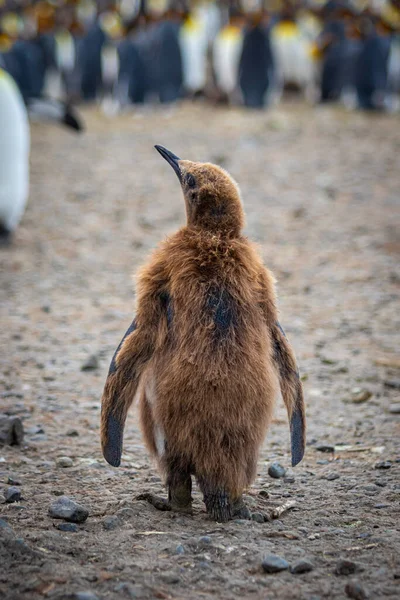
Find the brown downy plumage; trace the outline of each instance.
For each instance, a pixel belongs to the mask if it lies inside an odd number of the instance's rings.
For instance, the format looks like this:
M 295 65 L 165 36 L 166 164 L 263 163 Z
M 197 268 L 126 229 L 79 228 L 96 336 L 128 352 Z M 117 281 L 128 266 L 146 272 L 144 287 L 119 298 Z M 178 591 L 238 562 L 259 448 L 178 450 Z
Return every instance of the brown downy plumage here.
M 254 247 L 241 233 L 244 217 L 238 186 L 224 170 L 214 165 L 181 160 L 160 145 L 155 147 L 171 165 L 180 179 L 186 205 L 187 225 L 160 245 L 138 276 L 136 317 L 114 355 L 102 398 L 101 439 L 104 457 L 114 467 L 120 464 L 124 426 L 128 410 L 138 391 L 141 424 L 147 448 L 156 458 L 166 478 L 170 498 L 164 508 L 191 512 L 191 474 L 195 477 L 202 491 L 209 516 L 221 522 L 238 515 L 250 516 L 241 499 L 242 492 L 255 478 L 258 454 L 271 419 L 279 384 L 290 420 L 293 467 L 303 458 L 305 443 L 305 413 L 302 388 L 293 351 L 278 321 L 273 276 L 263 265 Z

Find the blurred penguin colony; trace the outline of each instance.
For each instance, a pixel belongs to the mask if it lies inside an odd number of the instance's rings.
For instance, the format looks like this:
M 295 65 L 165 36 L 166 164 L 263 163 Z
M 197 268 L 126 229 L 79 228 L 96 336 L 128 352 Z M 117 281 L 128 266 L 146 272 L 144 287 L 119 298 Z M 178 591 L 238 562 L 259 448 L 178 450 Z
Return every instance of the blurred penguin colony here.
M 313 102 L 342 102 L 351 108 L 399 110 L 400 100 L 400 0 L 330 0 L 326 2 L 315 0 L 217 0 L 0 0 L 0 66 L 13 76 L 25 99 L 46 95 L 67 100 L 99 101 L 112 108 L 144 103 L 172 103 L 184 97 L 203 97 L 215 101 L 260 108 L 280 99 L 284 90 L 293 90 Z

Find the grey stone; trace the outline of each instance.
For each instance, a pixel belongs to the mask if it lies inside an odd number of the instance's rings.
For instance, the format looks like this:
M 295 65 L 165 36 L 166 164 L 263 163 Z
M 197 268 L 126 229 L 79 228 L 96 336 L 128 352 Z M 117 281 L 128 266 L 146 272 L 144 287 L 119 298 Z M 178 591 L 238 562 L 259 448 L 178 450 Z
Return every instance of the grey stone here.
M 388 409 L 389 413 L 394 414 L 400 414 L 400 403 L 393 403 L 389 405 Z
M 181 555 L 185 553 L 185 549 L 183 545 L 181 544 L 180 544 L 176 546 L 175 550 L 175 554 Z
M 53 518 L 59 519 L 63 519 L 67 521 L 77 523 L 81 523 L 85 522 L 89 515 L 89 513 L 87 509 L 73 501 L 73 500 L 65 496 L 61 496 L 50 506 L 49 511 L 49 516 Z
M 374 467 L 376 469 L 381 469 L 386 470 L 391 468 L 392 464 L 390 461 L 379 461 L 381 462 L 376 463 Z
M 340 476 L 338 473 L 329 473 L 323 478 L 329 481 L 332 481 L 337 479 L 341 477 Z
M 273 463 L 269 466 L 268 470 L 268 474 L 273 478 L 282 478 L 286 475 L 286 470 L 281 464 L 277 463 Z
M 314 566 L 312 562 L 306 559 L 300 559 L 291 564 L 290 571 L 293 574 L 300 574 L 312 571 L 314 568 Z
M 57 457 L 56 464 L 57 466 L 63 468 L 69 468 L 73 466 L 73 462 L 71 458 L 67 456 L 62 456 L 58 458 Z
M 10 486 L 4 491 L 4 495 L 6 503 L 11 503 L 18 502 L 20 501 L 22 497 L 21 492 L 19 488 L 14 486 Z
M 369 597 L 366 591 L 360 583 L 356 581 L 349 581 L 345 587 L 345 592 L 348 597 L 357 600 L 365 600 Z
M 21 485 L 21 481 L 11 476 L 8 476 L 7 483 L 12 486 L 19 486 Z
M 102 522 L 103 528 L 106 530 L 113 530 L 121 526 L 122 522 L 120 518 L 118 516 L 114 515 L 109 515 L 104 518 Z
M 357 569 L 357 564 L 352 561 L 348 559 L 340 559 L 337 563 L 335 569 L 335 574 L 340 575 L 349 575 L 355 573 Z
M 79 530 L 76 524 L 74 523 L 69 523 L 60 523 L 57 527 L 58 530 L 65 532 L 78 532 Z
M 396 379 L 398 380 L 385 380 L 384 382 L 384 386 L 390 388 L 395 389 L 399 389 L 400 391 L 400 379 Z M 400 407 L 400 403 L 398 406 Z
M 261 565 L 264 572 L 269 573 L 276 573 L 285 570 L 289 569 L 289 564 L 286 560 L 279 556 L 270 554 L 263 558 L 262 565 Z
M 20 418 L 1 414 L 0 417 L 0 445 L 21 445 L 23 441 L 24 431 L 22 422 Z
M 210 545 L 212 542 L 212 538 L 208 536 L 201 536 L 199 539 L 199 544 L 204 546 L 205 545 Z
M 255 512 L 251 514 L 251 516 L 252 520 L 258 523 L 264 523 L 265 521 L 264 515 L 262 513 L 258 512 Z
M 94 355 L 89 356 L 87 360 L 83 363 L 81 367 L 81 371 L 88 371 L 95 370 L 99 368 L 99 360 L 97 354 L 92 354 Z

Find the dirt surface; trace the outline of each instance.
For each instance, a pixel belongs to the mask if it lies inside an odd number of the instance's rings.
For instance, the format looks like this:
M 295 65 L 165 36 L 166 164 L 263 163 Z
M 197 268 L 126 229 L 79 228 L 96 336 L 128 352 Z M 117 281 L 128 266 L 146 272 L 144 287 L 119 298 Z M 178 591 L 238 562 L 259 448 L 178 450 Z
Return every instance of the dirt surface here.
M 398 118 L 347 113 L 342 110 L 289 104 L 262 114 L 189 105 L 167 113 L 151 112 L 108 119 L 92 109 L 84 112 L 88 130 L 81 137 L 45 124 L 32 126 L 31 193 L 28 207 L 12 248 L 1 251 L 0 412 L 22 417 L 26 433 L 23 446 L 0 447 L 0 486 L 4 491 L 16 480 L 23 500 L 0 505 L 0 518 L 9 523 L 0 527 L 0 596 L 5 599 L 86 598 L 78 593 L 89 592 L 100 598 L 186 599 L 215 598 L 293 599 L 344 598 L 397 598 L 400 590 L 400 527 L 399 366 L 399 258 L 400 130 Z M 134 409 L 128 418 L 122 466 L 117 470 L 104 463 L 99 446 L 100 399 L 111 355 L 133 316 L 134 298 L 131 274 L 160 240 L 184 222 L 184 208 L 177 181 L 170 168 L 152 147 L 160 142 L 183 158 L 216 162 L 227 168 L 240 183 L 247 217 L 247 234 L 259 243 L 265 262 L 277 276 L 282 323 L 294 346 L 304 382 L 308 421 L 308 446 L 301 465 L 290 470 L 289 428 L 281 400 L 260 459 L 257 479 L 246 497 L 251 510 L 266 514 L 291 499 L 296 505 L 277 519 L 263 523 L 237 520 L 223 526 L 208 520 L 198 490 L 194 490 L 194 517 L 159 511 L 135 497 L 145 491 L 164 493 L 162 482 L 143 445 Z M 89 518 L 72 533 L 56 529 L 63 521 L 50 518 L 48 508 L 62 493 L 89 509 Z M 267 554 L 277 554 L 292 564 L 301 557 L 313 562 L 312 572 L 264 574 L 261 564 Z M 267 467 L 277 461 L 288 469 L 285 479 L 271 479 Z M 80 370 L 91 354 L 96 356 L 92 370 Z M 59 457 L 72 458 L 72 467 L 57 466 Z M 319 446 L 333 446 L 335 451 L 321 452 Z

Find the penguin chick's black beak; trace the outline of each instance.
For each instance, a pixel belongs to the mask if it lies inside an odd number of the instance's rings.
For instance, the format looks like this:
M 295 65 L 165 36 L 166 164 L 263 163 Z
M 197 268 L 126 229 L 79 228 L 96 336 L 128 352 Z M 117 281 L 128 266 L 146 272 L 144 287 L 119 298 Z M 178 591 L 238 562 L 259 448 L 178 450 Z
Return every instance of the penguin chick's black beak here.
M 180 182 L 182 181 L 182 174 L 179 165 L 180 158 L 168 150 L 164 147 L 160 145 L 155 145 L 156 150 L 160 153 L 163 158 L 171 165 L 177 175 Z

